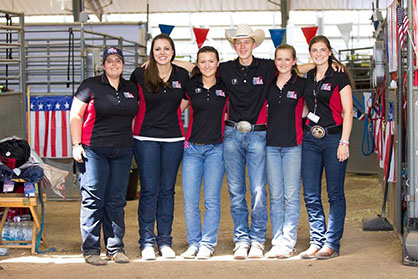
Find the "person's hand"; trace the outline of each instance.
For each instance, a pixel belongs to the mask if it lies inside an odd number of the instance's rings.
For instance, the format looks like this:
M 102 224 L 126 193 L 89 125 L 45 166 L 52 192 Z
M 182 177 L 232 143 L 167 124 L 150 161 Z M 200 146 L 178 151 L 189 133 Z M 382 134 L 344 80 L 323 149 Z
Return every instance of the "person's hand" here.
M 334 71 L 341 72 L 345 72 L 345 70 L 342 64 L 336 62 L 332 62 L 332 65 L 331 65 Z
M 86 158 L 87 158 L 86 152 L 85 151 L 82 145 L 77 145 L 72 148 L 72 152 L 74 160 L 79 163 L 83 163 L 83 157 Z
M 338 158 L 339 162 L 342 162 L 348 159 L 349 157 L 349 146 L 344 144 L 340 144 L 337 150 L 337 160 Z
M 148 60 L 144 62 L 140 67 L 147 69 L 147 68 L 149 64 L 149 60 Z

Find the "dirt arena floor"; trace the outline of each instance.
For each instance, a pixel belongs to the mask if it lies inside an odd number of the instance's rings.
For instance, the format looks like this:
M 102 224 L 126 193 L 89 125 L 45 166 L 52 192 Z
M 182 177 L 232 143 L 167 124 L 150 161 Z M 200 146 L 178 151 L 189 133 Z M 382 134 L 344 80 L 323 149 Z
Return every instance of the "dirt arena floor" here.
M 125 243 L 127 256 L 131 259 L 131 263 L 122 265 L 110 263 L 106 266 L 96 267 L 84 263 L 80 250 L 79 213 L 80 201 L 65 202 L 53 201 L 47 202 L 45 229 L 50 246 L 54 246 L 57 251 L 31 256 L 27 250 L 10 249 L 10 256 L 0 257 L 0 278 L 145 278 L 281 278 L 285 277 L 300 278 L 418 278 L 418 268 L 401 265 L 401 243 L 393 232 L 363 232 L 361 226 L 362 218 L 374 216 L 379 212 L 382 194 L 377 176 L 349 174 L 346 180 L 347 216 L 340 257 L 325 261 L 303 260 L 296 257 L 286 260 L 269 260 L 265 259 L 237 261 L 232 259 L 232 250 L 234 246 L 232 230 L 233 226 L 229 211 L 229 196 L 225 182 L 222 192 L 222 216 L 218 244 L 213 258 L 205 261 L 176 259 L 147 262 L 141 260 L 137 242 L 137 200 L 128 202 L 126 209 L 126 230 Z M 176 205 L 173 229 L 173 248 L 179 256 L 187 247 L 182 196 L 181 179 L 179 175 L 176 191 Z M 302 201 L 302 206 L 298 240 L 296 248 L 299 253 L 309 246 L 309 229 L 306 212 Z M 269 225 L 266 250 L 270 249 L 271 229 Z M 327 199 L 324 195 L 325 205 Z

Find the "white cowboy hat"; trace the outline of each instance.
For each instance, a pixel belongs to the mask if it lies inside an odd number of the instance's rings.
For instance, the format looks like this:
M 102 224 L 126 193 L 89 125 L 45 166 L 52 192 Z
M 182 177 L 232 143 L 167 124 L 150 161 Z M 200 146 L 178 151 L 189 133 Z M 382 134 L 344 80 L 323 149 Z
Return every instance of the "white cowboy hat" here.
M 248 24 L 240 24 L 236 26 L 236 29 L 227 29 L 225 32 L 226 39 L 232 44 L 233 44 L 235 39 L 244 38 L 253 38 L 256 44 L 256 46 L 258 46 L 263 42 L 265 38 L 265 34 L 263 30 L 259 29 L 253 31 L 251 27 L 250 28 Z

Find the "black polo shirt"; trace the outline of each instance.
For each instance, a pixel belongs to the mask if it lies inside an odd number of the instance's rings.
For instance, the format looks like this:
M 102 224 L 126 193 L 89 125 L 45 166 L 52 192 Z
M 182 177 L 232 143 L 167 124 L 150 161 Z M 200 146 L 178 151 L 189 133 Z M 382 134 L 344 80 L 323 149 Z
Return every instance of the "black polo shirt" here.
M 202 77 L 190 79 L 186 84 L 186 96 L 189 101 L 190 99 L 190 120 L 186 138 L 186 140 L 193 143 L 210 144 L 214 144 L 221 143 L 222 141 L 224 126 L 224 120 L 228 95 L 224 86 L 220 78 L 217 78 L 217 83 L 209 89 L 203 88 Z
M 238 58 L 237 60 L 220 63 L 218 70 L 220 76 L 225 86 L 229 93 L 230 101 L 228 112 L 228 119 L 236 122 L 244 120 L 248 121 L 252 124 L 267 124 L 266 99 L 267 91 L 276 71 L 275 65 L 273 60 L 254 58 L 250 66 L 241 66 Z
M 157 93 L 153 93 L 148 91 L 145 86 L 144 73 L 144 69 L 140 67 L 135 69 L 130 79 L 137 85 L 140 99 L 140 106 L 138 114 L 135 119 L 134 130 L 134 136 L 140 136 L 156 138 L 175 138 L 184 137 L 184 132 L 183 123 L 181 119 L 181 113 L 180 104 L 182 99 L 185 98 L 184 89 L 185 84 L 189 77 L 188 72 L 184 69 L 172 64 L 172 71 L 168 81 L 171 86 L 165 86 Z
M 105 74 L 89 78 L 83 81 L 75 93 L 75 97 L 81 101 L 88 104 L 83 118 L 82 139 L 82 143 L 90 147 L 103 148 L 119 148 L 132 146 L 133 142 L 131 129 L 132 121 L 138 111 L 138 101 L 139 99 L 136 86 L 131 82 L 126 80 L 121 77 L 118 90 L 115 90 L 110 84 Z
M 350 81 L 348 75 L 343 72 L 336 72 L 330 66 L 327 70 L 323 79 L 317 82 L 315 80 L 316 72 L 316 68 L 308 72 L 304 95 L 309 111 L 316 114 L 320 118 L 318 123 L 314 123 L 307 119 L 306 125 L 319 125 L 323 127 L 326 127 L 338 125 L 342 125 L 343 121 L 342 114 L 342 106 L 340 92 L 345 86 L 350 85 Z M 317 106 L 315 112 L 315 94 L 317 101 Z
M 276 84 L 278 75 L 277 74 L 270 86 L 267 96 L 268 106 L 268 121 L 266 139 L 266 146 L 273 146 L 288 147 L 300 145 L 303 139 L 302 116 L 304 101 L 303 95 L 306 79 L 299 77 L 294 71 L 291 77 L 281 90 Z

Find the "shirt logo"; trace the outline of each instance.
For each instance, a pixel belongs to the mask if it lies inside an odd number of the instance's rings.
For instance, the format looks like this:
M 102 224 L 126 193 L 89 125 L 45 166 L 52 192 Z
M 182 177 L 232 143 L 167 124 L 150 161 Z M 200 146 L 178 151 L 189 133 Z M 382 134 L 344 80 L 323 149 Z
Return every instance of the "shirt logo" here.
M 202 92 L 202 88 L 196 88 L 195 91 L 195 93 L 201 93 Z
M 253 77 L 253 85 L 263 85 L 263 81 L 262 77 Z
M 238 79 L 236 78 L 235 78 L 231 79 L 232 86 L 233 85 L 239 84 L 238 83 Z
M 125 97 L 125 98 L 130 99 L 131 98 L 135 98 L 135 97 L 132 93 L 128 92 L 123 92 L 123 93 Z
M 287 98 L 295 99 L 296 101 L 297 97 L 297 92 L 295 91 L 288 91 L 287 94 Z
M 327 91 L 331 91 L 331 83 L 324 83 L 323 85 L 322 83 L 321 90 Z
M 181 89 L 182 87 L 181 88 L 181 83 L 178 81 L 172 81 L 172 87 L 175 88 Z
M 216 96 L 225 97 L 225 92 L 222 90 L 216 90 L 215 92 Z

